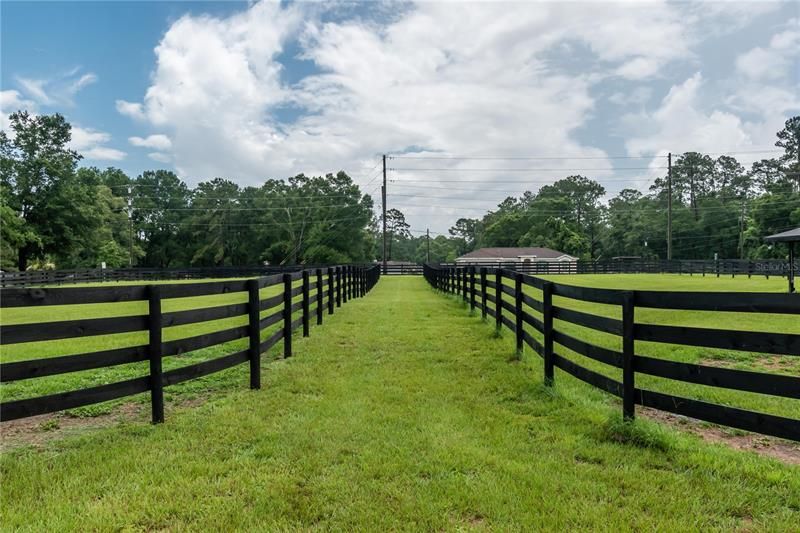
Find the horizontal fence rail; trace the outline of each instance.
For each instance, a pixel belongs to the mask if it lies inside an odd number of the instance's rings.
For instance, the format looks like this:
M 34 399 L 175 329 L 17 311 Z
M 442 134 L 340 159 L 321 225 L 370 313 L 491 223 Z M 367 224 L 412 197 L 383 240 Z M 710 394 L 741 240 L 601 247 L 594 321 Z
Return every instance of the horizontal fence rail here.
M 423 275 L 423 265 L 415 263 L 388 263 L 383 270 L 383 275 Z
M 610 260 L 602 261 L 546 261 L 540 260 L 528 262 L 496 262 L 492 261 L 476 262 L 441 263 L 437 266 L 444 267 L 481 267 L 512 270 L 528 274 L 600 274 L 645 273 L 711 276 L 767 276 L 786 277 L 789 271 L 789 262 L 781 260 L 645 260 L 619 261 Z M 800 263 L 795 266 L 796 275 L 800 275 Z
M 312 319 L 322 325 L 324 316 L 350 299 L 361 297 L 370 291 L 381 277 L 378 265 L 341 265 L 300 270 L 247 279 L 179 284 L 138 285 L 102 287 L 10 288 L 0 290 L 0 310 L 49 306 L 141 302 L 147 306 L 147 314 L 102 318 L 86 318 L 40 323 L 0 325 L 0 345 L 5 359 L 21 343 L 82 338 L 92 336 L 137 332 L 147 335 L 147 342 L 132 346 L 54 357 L 0 363 L 0 384 L 146 361 L 150 364 L 148 375 L 87 388 L 0 403 L 0 421 L 7 421 L 84 406 L 150 391 L 153 423 L 162 422 L 164 417 L 163 388 L 249 362 L 250 388 L 259 389 L 261 354 L 282 341 L 284 358 L 292 355 L 292 334 L 301 327 L 303 336 L 308 336 Z M 216 358 L 166 371 L 162 370 L 162 359 L 240 339 L 248 339 L 248 348 Z M 247 317 L 247 324 L 169 341 L 162 339 L 164 328 L 236 317 Z M 240 293 L 245 302 L 180 311 L 164 312 L 161 305 L 166 299 L 233 294 Z M 263 298 L 259 291 L 273 286 L 278 294 Z M 262 331 L 277 324 L 277 330 L 262 341 Z
M 529 274 L 574 274 L 665 273 L 708 276 L 787 276 L 790 262 L 781 260 L 681 260 L 589 261 L 555 262 L 542 260 L 531 262 L 475 262 L 441 263 L 440 266 L 468 266 L 509 269 Z M 0 272 L 0 287 L 21 287 L 119 281 L 183 280 L 263 276 L 287 272 L 294 272 L 315 266 L 291 266 L 217 267 L 170 269 L 142 268 L 50 270 L 33 270 L 21 272 Z M 423 275 L 423 264 L 409 263 L 389 263 L 383 271 L 383 275 Z M 800 262 L 796 267 L 796 275 L 800 276 Z
M 637 322 L 636 309 L 662 309 L 696 311 L 740 312 L 800 315 L 800 296 L 791 294 L 759 293 L 670 292 L 588 288 L 557 283 L 509 269 L 474 266 L 425 265 L 424 278 L 437 290 L 457 295 L 474 311 L 479 310 L 484 318 L 493 317 L 498 329 L 506 327 L 515 333 L 516 348 L 520 352 L 526 344 L 543 358 L 545 384 L 553 385 L 555 367 L 577 378 L 622 399 L 623 416 L 631 420 L 635 415 L 635 406 L 639 405 L 739 429 L 800 441 L 800 419 L 772 415 L 644 389 L 636 386 L 636 377 L 643 374 L 688 383 L 800 400 L 800 377 L 710 366 L 637 355 L 637 343 L 643 342 L 726 349 L 791 357 L 800 355 L 800 334 L 727 330 L 695 327 L 659 325 Z M 619 337 L 620 350 L 605 348 L 579 338 L 562 327 L 568 323 Z M 553 303 L 553 296 L 613 306 L 615 319 L 570 309 Z M 621 371 L 620 381 L 580 365 L 567 356 L 562 348 Z M 526 286 L 542 292 L 541 300 L 525 293 Z M 526 324 L 537 333 L 541 341 L 524 328 Z
M 112 282 L 119 281 L 155 281 L 242 278 L 265 276 L 289 272 L 296 272 L 304 269 L 327 268 L 327 265 L 290 265 L 286 266 L 212 267 L 162 269 L 158 268 L 74 269 L 50 270 L 31 270 L 20 272 L 0 272 L 0 287 L 26 287 L 30 286 Z M 419 270 L 421 275 L 421 265 L 418 265 Z

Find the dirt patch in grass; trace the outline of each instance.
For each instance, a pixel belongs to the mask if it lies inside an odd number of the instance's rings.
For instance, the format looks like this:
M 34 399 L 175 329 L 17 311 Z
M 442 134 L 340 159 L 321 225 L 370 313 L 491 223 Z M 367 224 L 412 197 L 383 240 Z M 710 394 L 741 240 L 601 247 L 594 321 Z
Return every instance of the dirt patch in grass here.
M 747 433 L 711 425 L 694 419 L 649 408 L 637 408 L 637 413 L 649 418 L 698 436 L 707 442 L 720 443 L 738 450 L 750 451 L 760 455 L 773 458 L 789 464 L 800 465 L 800 443 L 795 443 L 783 439 L 752 433 Z
M 94 416 L 77 416 L 62 412 L 40 415 L 2 423 L 0 427 L 0 451 L 4 452 L 24 446 L 42 447 L 51 442 L 83 432 L 112 426 L 123 422 L 150 423 L 150 403 L 126 402 L 112 407 L 110 412 Z M 208 395 L 200 395 L 180 401 L 174 401 L 168 406 L 167 417 L 174 411 L 196 407 L 206 403 Z
M 47 443 L 86 430 L 107 427 L 123 421 L 144 421 L 148 414 L 146 405 L 140 403 L 128 402 L 115 406 L 110 413 L 89 417 L 74 416 L 63 413 L 53 413 L 41 415 L 5 422 L 0 427 L 0 450 L 4 451 L 23 446 L 41 447 Z

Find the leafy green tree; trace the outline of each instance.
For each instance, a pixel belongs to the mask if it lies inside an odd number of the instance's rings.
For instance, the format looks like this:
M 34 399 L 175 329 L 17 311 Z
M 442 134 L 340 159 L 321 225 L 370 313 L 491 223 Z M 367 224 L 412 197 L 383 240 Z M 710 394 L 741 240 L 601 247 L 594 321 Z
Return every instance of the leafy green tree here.
M 10 115 L 10 132 L 0 132 L 0 183 L 5 207 L 11 210 L 19 220 L 4 237 L 11 239 L 3 247 L 17 249 L 17 269 L 26 270 L 31 259 L 43 259 L 47 255 L 64 255 L 78 247 L 86 246 L 88 237 L 100 221 L 92 209 L 96 203 L 98 182 L 76 174 L 76 168 L 81 156 L 67 147 L 71 137 L 71 127 L 61 115 L 31 115 L 23 110 Z
M 191 243 L 191 231 L 187 225 L 191 194 L 189 187 L 172 172 L 164 170 L 144 171 L 132 184 L 133 227 L 136 240 L 140 242 L 144 252 L 143 265 L 162 268 L 184 266 L 190 263 L 189 250 L 187 243 Z

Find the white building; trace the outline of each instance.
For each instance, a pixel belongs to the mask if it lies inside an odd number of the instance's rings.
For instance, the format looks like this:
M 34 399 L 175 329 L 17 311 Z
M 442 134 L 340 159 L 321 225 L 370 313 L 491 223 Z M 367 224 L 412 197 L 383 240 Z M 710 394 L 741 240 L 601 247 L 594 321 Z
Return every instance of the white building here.
M 556 263 L 577 262 L 577 258 L 556 250 L 539 247 L 495 247 L 491 248 L 482 248 L 468 253 L 456 259 L 456 263 L 492 265 L 503 263 L 535 263 L 539 262 Z

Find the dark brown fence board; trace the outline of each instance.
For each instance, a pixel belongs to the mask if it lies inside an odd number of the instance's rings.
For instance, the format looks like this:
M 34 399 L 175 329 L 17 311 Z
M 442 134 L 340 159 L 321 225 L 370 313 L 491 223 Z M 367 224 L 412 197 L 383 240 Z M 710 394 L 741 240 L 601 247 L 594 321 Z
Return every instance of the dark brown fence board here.
M 147 345 L 136 346 L 81 354 L 4 363 L 0 364 L 0 382 L 10 382 L 20 380 L 47 376 L 118 365 L 144 361 L 148 358 Z
M 623 385 L 619 382 L 601 374 L 585 368 L 562 356 L 553 352 L 553 361 L 554 365 L 575 377 L 583 381 L 619 397 L 623 397 Z
M 635 370 L 641 373 L 681 381 L 711 386 L 791 398 L 800 399 L 800 377 L 705 366 L 636 355 L 634 359 Z
M 237 365 L 245 362 L 249 360 L 249 348 L 238 352 L 202 362 L 174 369 L 163 373 L 163 378 L 164 386 L 168 386 L 173 385 L 193 379 L 205 376 Z
M 541 313 L 543 312 L 543 304 L 539 301 L 526 294 L 522 293 L 522 299 L 524 303 L 533 309 Z
M 242 292 L 247 291 L 247 280 L 232 280 L 230 281 L 208 282 L 203 282 L 183 284 L 165 284 L 161 285 L 162 299 L 166 299 L 201 296 L 215 295 Z
M 94 404 L 148 391 L 149 387 L 149 375 L 120 382 L 91 387 L 79 390 L 59 393 L 33 398 L 0 403 L 0 421 L 6 421 Z
M 523 330 L 522 335 L 523 335 L 523 339 L 538 355 L 542 356 L 544 348 L 541 343 L 534 338 L 529 332 Z
M 276 344 L 283 338 L 283 329 L 280 329 L 275 332 L 269 337 L 265 340 L 261 342 L 260 347 L 260 352 L 263 353 Z
M 680 415 L 740 429 L 793 440 L 800 441 L 800 420 L 793 419 L 761 413 L 665 394 L 653 391 L 638 389 L 637 394 L 637 403 L 641 405 Z
M 283 293 L 261 300 L 260 307 L 261 310 L 267 310 L 282 304 L 283 302 Z
M 524 311 L 522 311 L 521 315 L 524 322 L 530 325 L 540 332 L 544 332 L 544 327 L 543 322 L 535 317 Z
M 123 333 L 147 330 L 147 315 L 135 315 L 106 318 L 79 319 L 64 321 L 0 326 L 0 339 L 2 339 L 2 345 L 8 345 L 29 342 L 55 340 L 76 337 Z
M 108 303 L 138 301 L 147 300 L 146 286 L 100 287 L 41 288 L 19 289 L 3 289 L 0 304 L 1 308 L 40 306 L 65 305 L 71 305 L 93 303 Z
M 599 331 L 620 335 L 622 334 L 622 322 L 619 320 L 565 308 L 557 306 L 553 306 L 553 318 L 579 325 Z
M 800 314 L 800 297 L 794 294 L 768 293 L 748 293 L 693 292 L 685 291 L 681 292 L 663 291 L 637 291 L 636 306 L 641 307 L 666 309 L 713 311 L 770 313 L 785 314 Z
M 685 326 L 674 326 L 643 324 L 636 324 L 635 339 L 644 341 L 697 346 L 783 355 L 800 355 L 800 334 L 758 332 L 701 328 Z
M 244 325 L 227 329 L 186 338 L 169 341 L 163 343 L 163 356 L 177 355 L 220 344 L 244 338 L 249 336 L 248 326 Z
M 560 296 L 568 298 L 591 302 L 617 305 L 621 304 L 621 300 L 620 291 L 615 289 L 602 289 L 576 286 L 566 285 L 559 283 L 554 283 L 554 295 Z
M 555 330 L 553 332 L 554 343 L 555 342 L 579 354 L 614 367 L 622 368 L 622 353 L 595 345 L 581 340 L 559 331 Z
M 248 304 L 244 303 L 225 305 L 165 313 L 162 315 L 163 327 L 169 327 L 233 317 L 247 314 L 248 310 Z
M 278 285 L 282 283 L 282 274 L 275 274 L 264 277 L 258 278 L 259 284 L 259 289 L 267 287 Z

